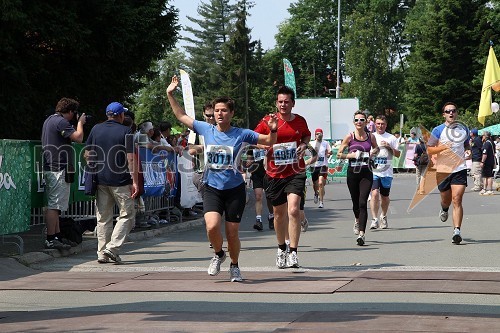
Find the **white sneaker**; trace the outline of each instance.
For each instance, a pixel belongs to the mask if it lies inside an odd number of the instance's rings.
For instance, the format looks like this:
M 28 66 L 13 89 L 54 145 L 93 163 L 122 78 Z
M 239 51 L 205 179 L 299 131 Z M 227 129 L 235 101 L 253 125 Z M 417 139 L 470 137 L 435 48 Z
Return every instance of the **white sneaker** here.
M 208 270 L 208 274 L 212 276 L 215 276 L 219 274 L 221 265 L 226 259 L 227 256 L 225 252 L 223 257 L 219 257 L 216 253 L 214 256 L 211 260 L 210 263 Z
M 297 252 L 293 251 L 287 255 L 287 267 L 295 268 L 299 268 L 300 266 L 299 267 Z
M 484 189 L 482 189 L 479 193 L 479 195 L 488 195 L 486 193 L 488 192 Z
M 370 229 L 378 229 L 379 227 L 379 222 L 377 218 L 375 218 L 371 220 L 371 224 Z
M 278 248 L 276 261 L 276 265 L 279 269 L 283 269 L 287 267 L 286 262 L 287 252 L 282 250 Z
M 387 229 L 388 227 L 387 216 L 380 215 L 380 228 L 383 229 Z
M 323 201 L 320 201 L 319 204 L 318 208 L 323 208 L 324 206 Z
M 300 222 L 301 226 L 301 230 L 302 232 L 306 232 L 308 228 L 308 221 L 306 217 L 304 220 Z
M 455 228 L 454 231 L 452 238 L 452 243 L 459 245 L 461 243 L 462 239 L 461 234 L 459 229 Z
M 487 190 L 489 191 L 486 191 L 484 195 L 495 195 L 495 193 L 491 190 Z
M 363 246 L 365 243 L 365 235 L 360 235 L 358 236 L 356 241 L 358 246 Z
M 446 222 L 448 218 L 448 212 L 445 212 L 445 211 L 441 209 L 439 213 L 440 220 L 443 222 Z
M 230 281 L 233 282 L 239 282 L 243 281 L 240 270 L 238 266 L 230 266 L 230 277 L 231 275 Z
M 359 235 L 359 222 L 355 220 L 354 224 L 353 231 L 355 235 Z

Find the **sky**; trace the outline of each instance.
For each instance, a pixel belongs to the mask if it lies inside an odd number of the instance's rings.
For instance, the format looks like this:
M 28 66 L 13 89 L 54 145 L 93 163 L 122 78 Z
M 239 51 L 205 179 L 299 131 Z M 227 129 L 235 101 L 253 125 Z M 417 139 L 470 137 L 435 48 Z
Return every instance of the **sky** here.
M 278 25 L 290 17 L 287 10 L 292 1 L 288 0 L 254 0 L 255 6 L 249 10 L 250 16 L 247 22 L 248 26 L 252 29 L 251 35 L 253 40 L 261 39 L 263 49 L 266 50 L 273 48 L 275 45 L 274 35 L 278 32 Z M 190 26 L 197 28 L 192 22 L 187 19 L 187 15 L 197 18 L 197 7 L 203 1 L 197 0 L 170 0 L 169 4 L 175 6 L 179 11 L 179 24 L 183 26 Z M 187 44 L 180 40 L 176 46 L 183 46 Z M 210 0 L 203 0 L 207 4 Z M 235 4 L 235 1 L 230 2 Z

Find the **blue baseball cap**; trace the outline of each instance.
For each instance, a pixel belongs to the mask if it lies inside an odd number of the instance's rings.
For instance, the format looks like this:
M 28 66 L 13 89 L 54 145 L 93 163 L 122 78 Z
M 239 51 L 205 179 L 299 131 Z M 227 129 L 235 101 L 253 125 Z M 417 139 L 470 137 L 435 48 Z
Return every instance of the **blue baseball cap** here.
M 473 128 L 472 130 L 471 128 L 471 133 L 472 133 L 477 136 L 478 134 L 478 129 L 477 128 Z
M 109 116 L 116 116 L 126 111 L 126 110 L 121 103 L 115 102 L 111 102 L 106 108 L 106 115 Z

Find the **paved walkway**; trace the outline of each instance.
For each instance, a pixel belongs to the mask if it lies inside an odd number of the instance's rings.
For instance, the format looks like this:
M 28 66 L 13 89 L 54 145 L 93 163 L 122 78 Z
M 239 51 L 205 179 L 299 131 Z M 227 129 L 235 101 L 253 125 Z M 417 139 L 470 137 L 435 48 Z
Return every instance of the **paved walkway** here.
M 88 239 L 69 256 L 55 258 L 45 253 L 35 252 L 16 258 L 30 265 L 26 267 L 12 258 L 0 259 L 0 331 L 5 332 L 35 331 L 39 332 L 96 331 L 115 332 L 274 332 L 314 331 L 351 332 L 498 332 L 500 321 L 500 261 L 497 232 L 499 196 L 479 197 L 474 191 L 465 194 L 464 241 L 461 246 L 451 245 L 451 222 L 443 223 L 438 220 L 439 195 L 433 192 L 411 212 L 407 212 L 414 179 L 412 175 L 398 175 L 394 180 L 388 230 L 367 231 L 367 246 L 357 247 L 352 232 L 352 213 L 345 183 L 328 184 L 324 210 L 316 208 L 310 199 L 305 208 L 312 226 L 302 235 L 299 251 L 300 269 L 277 270 L 273 264 L 276 250 L 274 233 L 268 230 L 257 232 L 252 229 L 254 213 L 251 200 L 241 226 L 242 249 L 240 264 L 245 281 L 241 283 L 228 282 L 227 261 L 218 277 L 208 277 L 206 270 L 211 254 L 201 220 L 192 221 L 190 225 L 179 226 L 137 233 L 131 236 L 134 241 L 126 244 L 122 257 L 124 265 L 97 264 L 95 260 L 95 239 Z

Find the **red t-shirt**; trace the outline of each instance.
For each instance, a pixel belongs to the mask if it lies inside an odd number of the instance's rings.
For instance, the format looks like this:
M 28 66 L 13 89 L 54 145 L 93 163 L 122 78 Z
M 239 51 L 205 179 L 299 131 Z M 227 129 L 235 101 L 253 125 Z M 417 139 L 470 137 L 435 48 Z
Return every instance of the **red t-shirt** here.
M 269 177 L 276 178 L 285 178 L 305 171 L 305 163 L 303 159 L 297 159 L 296 154 L 296 150 L 300 144 L 303 137 L 310 137 L 311 133 L 308 128 L 306 120 L 300 115 L 294 114 L 294 119 L 290 121 L 285 121 L 278 118 L 278 124 L 277 141 L 274 147 L 280 148 L 275 153 L 272 146 L 267 153 L 267 159 L 266 172 Z M 270 116 L 265 116 L 254 130 L 258 133 L 265 134 L 269 134 L 270 130 L 267 124 Z

